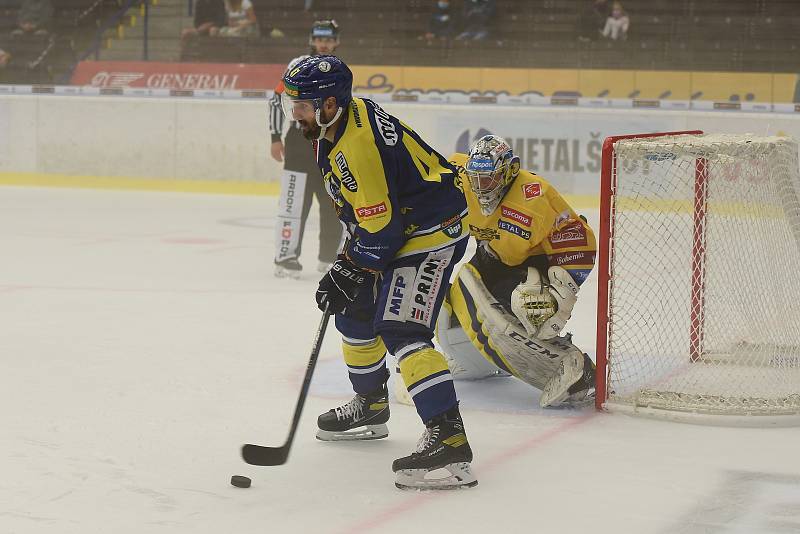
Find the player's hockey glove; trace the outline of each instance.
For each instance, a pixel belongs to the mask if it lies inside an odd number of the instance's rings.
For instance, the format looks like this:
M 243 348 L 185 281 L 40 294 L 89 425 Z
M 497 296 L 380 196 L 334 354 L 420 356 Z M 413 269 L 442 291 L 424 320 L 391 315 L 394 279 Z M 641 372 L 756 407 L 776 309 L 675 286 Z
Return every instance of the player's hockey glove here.
M 374 282 L 374 275 L 368 271 L 359 268 L 343 255 L 340 255 L 325 275 L 320 281 L 316 294 L 316 301 L 319 309 L 324 311 L 326 304 L 329 304 L 329 311 L 334 314 L 344 312 L 349 304 L 353 303 L 363 287 Z

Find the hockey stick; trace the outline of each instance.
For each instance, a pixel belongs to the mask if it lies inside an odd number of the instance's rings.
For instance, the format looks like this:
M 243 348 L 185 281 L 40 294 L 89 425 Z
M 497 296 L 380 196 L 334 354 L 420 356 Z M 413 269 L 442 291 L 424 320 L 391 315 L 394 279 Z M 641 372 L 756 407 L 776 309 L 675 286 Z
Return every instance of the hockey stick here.
M 272 447 L 250 444 L 243 445 L 241 453 L 245 462 L 252 465 L 267 466 L 281 465 L 286 463 L 288 456 L 301 416 L 323 340 L 324 336 L 331 313 L 326 306 L 315 338 L 311 354 L 307 367 L 299 397 L 296 406 L 288 437 L 285 443 L 279 447 Z

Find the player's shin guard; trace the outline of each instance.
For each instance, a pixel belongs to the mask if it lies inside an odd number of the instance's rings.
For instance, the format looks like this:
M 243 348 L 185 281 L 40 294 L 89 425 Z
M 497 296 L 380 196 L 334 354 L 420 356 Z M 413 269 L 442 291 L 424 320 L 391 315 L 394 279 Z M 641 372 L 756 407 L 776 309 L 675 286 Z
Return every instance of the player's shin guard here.
M 345 362 L 347 366 L 350 380 L 355 392 L 365 394 L 374 390 L 381 384 L 385 383 L 387 374 L 386 363 L 386 348 L 381 338 L 365 339 L 358 339 L 343 337 L 342 349 Z
M 424 342 L 419 342 L 402 348 L 395 353 L 399 361 L 399 365 L 406 388 L 413 400 L 420 418 L 425 421 L 457 404 L 456 394 L 446 360 L 443 355 Z
M 396 474 L 395 485 L 401 489 L 426 490 L 457 489 L 475 486 L 478 482 L 470 467 L 473 456 L 458 408 L 456 405 L 446 412 L 426 421 L 426 428 L 417 446 L 417 450 L 408 456 L 393 461 L 393 470 Z M 450 474 L 443 477 L 428 476 L 441 468 Z

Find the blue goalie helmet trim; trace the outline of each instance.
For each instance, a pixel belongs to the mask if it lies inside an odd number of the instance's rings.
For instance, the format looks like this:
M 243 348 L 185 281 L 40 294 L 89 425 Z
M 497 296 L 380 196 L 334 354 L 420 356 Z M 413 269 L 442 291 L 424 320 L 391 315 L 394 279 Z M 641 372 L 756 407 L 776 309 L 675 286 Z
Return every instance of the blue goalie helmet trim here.
M 348 66 L 338 57 L 330 55 L 308 57 L 302 61 L 284 75 L 283 80 L 286 95 L 294 100 L 313 100 L 317 108 L 327 97 L 335 97 L 339 107 L 344 108 L 352 101 L 352 86 L 353 76 Z

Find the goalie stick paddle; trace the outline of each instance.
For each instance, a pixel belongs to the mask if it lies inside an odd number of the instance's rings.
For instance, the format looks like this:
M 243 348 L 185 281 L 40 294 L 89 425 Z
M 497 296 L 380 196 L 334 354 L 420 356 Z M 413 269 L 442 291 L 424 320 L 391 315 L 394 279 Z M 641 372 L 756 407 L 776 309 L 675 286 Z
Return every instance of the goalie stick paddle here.
M 313 346 L 294 414 L 288 437 L 285 443 L 278 447 L 271 447 L 252 444 L 244 444 L 240 453 L 245 462 L 252 465 L 267 466 L 281 465 L 286 463 L 295 434 L 298 427 L 302 412 L 321 347 L 324 336 L 331 313 L 326 307 L 314 340 Z

